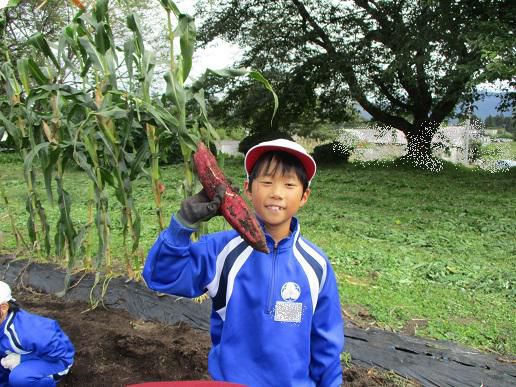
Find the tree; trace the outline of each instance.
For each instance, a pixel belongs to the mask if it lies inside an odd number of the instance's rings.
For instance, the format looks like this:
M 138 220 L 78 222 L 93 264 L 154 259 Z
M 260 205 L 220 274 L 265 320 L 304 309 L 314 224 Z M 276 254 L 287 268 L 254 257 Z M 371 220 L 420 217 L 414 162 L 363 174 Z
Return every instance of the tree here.
M 484 126 L 485 124 L 486 128 L 492 128 L 494 125 L 494 117 L 491 115 L 489 115 L 484 121 Z
M 285 130 L 290 122 L 296 122 L 316 114 L 335 121 L 342 119 L 342 112 L 349 108 L 349 95 L 382 126 L 399 128 L 406 136 L 408 143 L 406 158 L 419 165 L 431 163 L 431 141 L 441 122 L 453 113 L 455 106 L 468 95 L 474 97 L 474 87 L 490 64 L 489 57 L 484 54 L 486 42 L 475 44 L 479 39 L 478 33 L 486 25 L 492 26 L 494 20 L 510 23 L 505 15 L 509 1 L 483 0 L 467 1 L 439 0 L 361 0 L 334 2 L 323 0 L 229 0 L 210 8 L 210 0 L 203 0 L 198 8 L 203 10 L 205 18 L 200 34 L 205 43 L 217 37 L 236 42 L 244 49 L 241 65 L 259 68 L 268 74 L 273 72 L 280 81 L 280 111 L 278 115 L 278 127 Z M 281 115 L 289 117 L 281 123 Z M 496 34 L 492 28 L 488 32 Z
M 51 39 L 57 36 L 60 31 L 71 18 L 74 12 L 71 7 L 67 2 L 56 0 L 49 0 L 45 2 L 33 0 L 16 0 L 9 2 L 9 6 L 1 11 L 4 22 L 3 29 L 0 38 L 8 52 L 10 59 L 15 63 L 16 59 L 28 55 L 32 50 L 27 42 L 28 38 L 36 32 L 40 32 Z M 5 56 L 2 60 L 6 60 Z

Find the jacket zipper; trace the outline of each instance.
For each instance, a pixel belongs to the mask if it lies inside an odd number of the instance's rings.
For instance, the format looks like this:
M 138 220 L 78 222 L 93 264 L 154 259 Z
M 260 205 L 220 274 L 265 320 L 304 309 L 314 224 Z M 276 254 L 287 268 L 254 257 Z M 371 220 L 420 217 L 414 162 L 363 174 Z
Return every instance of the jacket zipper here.
M 275 284 L 275 280 L 276 262 L 278 251 L 278 247 L 276 243 L 275 243 L 273 251 L 272 270 L 269 292 L 269 296 L 267 310 L 268 315 L 273 313 L 272 302 L 273 295 Z

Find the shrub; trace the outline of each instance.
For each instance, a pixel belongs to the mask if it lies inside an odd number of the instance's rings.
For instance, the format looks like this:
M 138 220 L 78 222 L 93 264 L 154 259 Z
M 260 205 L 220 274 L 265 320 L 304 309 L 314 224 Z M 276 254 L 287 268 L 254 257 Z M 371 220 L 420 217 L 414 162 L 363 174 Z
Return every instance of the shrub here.
M 160 161 L 160 165 L 164 165 L 179 164 L 184 162 L 179 141 L 177 134 L 173 133 L 165 133 L 160 140 L 160 149 L 159 153 Z M 209 147 L 211 152 L 215 155 L 217 155 L 217 149 L 216 145 L 212 142 Z
M 268 132 L 266 133 L 258 132 L 250 135 L 246 137 L 240 142 L 237 150 L 245 155 L 249 149 L 261 142 L 270 141 L 281 138 L 286 139 L 293 141 L 293 138 L 289 135 L 284 133 L 278 132 Z
M 472 141 L 471 141 L 469 145 L 468 160 L 470 163 L 474 162 L 480 158 L 481 156 L 481 152 L 482 144 L 480 141 L 474 140 Z
M 352 148 L 343 146 L 342 142 L 334 141 L 333 142 L 320 145 L 315 147 L 312 154 L 315 160 L 319 164 L 342 164 L 347 163 L 351 154 L 353 150 Z

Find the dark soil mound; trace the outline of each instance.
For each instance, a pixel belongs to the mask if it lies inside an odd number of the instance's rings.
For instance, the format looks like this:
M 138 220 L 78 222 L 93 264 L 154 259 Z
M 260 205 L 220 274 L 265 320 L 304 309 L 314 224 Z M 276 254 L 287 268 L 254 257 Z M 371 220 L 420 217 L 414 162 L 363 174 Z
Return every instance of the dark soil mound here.
M 31 312 L 56 319 L 71 339 L 76 349 L 75 363 L 67 377 L 59 385 L 63 387 L 98 386 L 121 386 L 148 381 L 209 380 L 207 369 L 207 356 L 210 346 L 210 340 L 208 332 L 193 328 L 183 322 L 172 326 L 146 321 L 136 320 L 123 310 L 107 310 L 101 307 L 90 311 L 87 303 L 75 301 L 66 301 L 51 295 L 38 293 L 28 290 L 17 291 L 16 296 L 22 307 Z M 345 373 L 347 386 L 386 386 L 399 385 L 400 380 L 394 382 L 392 374 L 380 372 L 374 369 L 351 367 Z

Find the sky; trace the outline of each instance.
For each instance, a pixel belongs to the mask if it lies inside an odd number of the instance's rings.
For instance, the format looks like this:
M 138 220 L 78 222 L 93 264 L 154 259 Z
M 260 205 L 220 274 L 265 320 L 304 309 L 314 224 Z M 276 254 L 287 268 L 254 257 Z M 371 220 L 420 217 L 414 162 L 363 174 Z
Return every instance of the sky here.
M 194 54 L 191 75 L 193 78 L 198 77 L 203 74 L 206 68 L 219 69 L 230 67 L 240 59 L 242 50 L 236 45 L 218 39 L 210 44 L 206 49 L 197 48 Z M 181 12 L 193 15 L 195 14 L 195 6 L 196 0 L 176 0 L 175 3 L 177 5 Z M 196 17 L 196 25 L 200 25 L 200 21 Z

